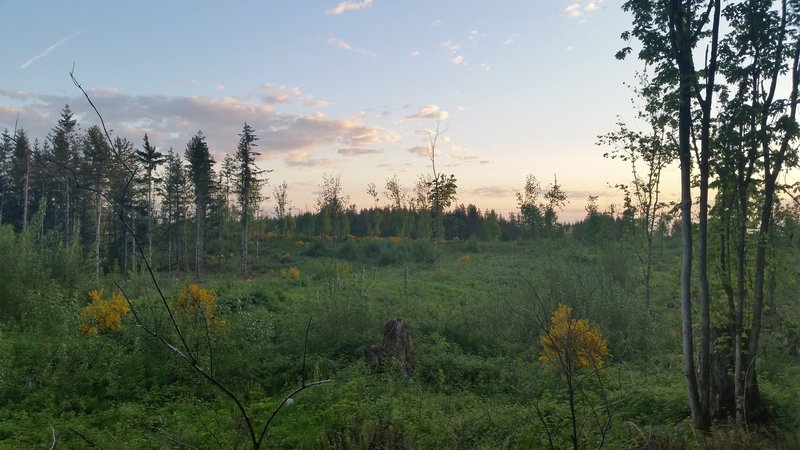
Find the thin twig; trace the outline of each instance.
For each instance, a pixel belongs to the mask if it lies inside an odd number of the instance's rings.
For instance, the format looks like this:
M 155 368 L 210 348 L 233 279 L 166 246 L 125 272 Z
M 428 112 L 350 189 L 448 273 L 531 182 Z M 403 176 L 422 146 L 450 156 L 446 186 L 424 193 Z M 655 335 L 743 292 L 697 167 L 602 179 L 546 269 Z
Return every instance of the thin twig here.
M 53 450 L 55 448 L 56 442 L 56 433 L 54 427 L 53 428 L 52 424 L 49 424 L 51 431 L 52 436 L 52 440 L 49 450 Z

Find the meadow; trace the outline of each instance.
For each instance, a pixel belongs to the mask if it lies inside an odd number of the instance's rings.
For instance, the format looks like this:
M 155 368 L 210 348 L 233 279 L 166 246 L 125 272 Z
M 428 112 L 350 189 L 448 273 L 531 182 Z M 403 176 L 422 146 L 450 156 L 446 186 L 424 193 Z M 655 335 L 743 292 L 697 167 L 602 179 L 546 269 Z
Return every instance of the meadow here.
M 271 421 L 262 448 L 617 448 L 796 448 L 800 443 L 800 382 L 800 364 L 787 345 L 797 313 L 797 278 L 791 272 L 777 282 L 761 359 L 760 386 L 773 420 L 744 430 L 719 422 L 708 435 L 692 430 L 682 371 L 678 298 L 679 237 L 665 237 L 656 242 L 650 306 L 642 300 L 641 268 L 625 242 L 613 239 L 586 241 L 565 234 L 545 239 L 496 242 L 450 240 L 442 243 L 398 238 L 302 239 L 267 238 L 246 279 L 236 275 L 236 258 L 208 262 L 211 269 L 200 280 L 183 273 L 156 273 L 189 344 L 203 364 L 241 399 L 258 431 L 289 392 L 305 381 L 331 380 L 294 395 Z M 105 276 L 99 287 L 92 279 L 90 265 L 72 250 L 0 226 L 0 259 L 4 275 L 0 297 L 19 314 L 0 325 L 0 448 L 249 448 L 246 428 L 235 404 L 166 346 L 143 331 L 130 313 L 121 312 L 118 328 L 87 334 L 89 291 L 106 299 L 123 290 L 144 322 L 168 339 L 175 339 L 154 286 L 144 273 Z M 569 306 L 575 319 L 586 319 L 607 343 L 608 352 L 599 367 L 575 367 L 569 388 L 565 372 L 543 358 L 542 340 L 559 305 Z M 384 323 L 398 317 L 408 325 L 414 360 L 413 370 L 407 372 L 395 357 L 376 364 L 365 359 L 365 348 L 381 342 Z M 179 306 L 189 284 L 207 294 L 201 320 Z

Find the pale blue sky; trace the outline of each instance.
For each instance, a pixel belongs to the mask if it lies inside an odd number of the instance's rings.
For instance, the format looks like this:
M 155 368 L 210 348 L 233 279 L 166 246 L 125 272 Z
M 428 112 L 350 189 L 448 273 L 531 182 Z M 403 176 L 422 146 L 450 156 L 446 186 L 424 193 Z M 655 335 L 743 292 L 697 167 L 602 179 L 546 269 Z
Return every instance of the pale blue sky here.
M 274 170 L 269 177 L 273 185 L 287 180 L 292 206 L 311 209 L 323 172 L 341 176 L 344 191 L 358 206 L 370 206 L 365 189 L 371 181 L 381 187 L 394 173 L 409 190 L 420 174 L 430 172 L 429 160 L 413 151 L 426 144 L 425 130 L 435 128 L 437 119 L 448 129 L 438 148 L 437 167 L 458 177 L 458 202 L 506 213 L 515 209 L 514 192 L 520 191 L 528 172 L 548 184 L 555 173 L 571 198 L 563 219 L 582 218 L 587 194 L 599 195 L 604 202 L 616 201 L 608 185 L 628 180 L 627 167 L 603 158 L 595 136 L 612 130 L 617 115 L 632 117 L 630 91 L 625 86 L 643 66 L 634 60 L 619 63 L 612 55 L 622 46 L 619 35 L 631 21 L 620 9 L 621 0 L 373 1 L 132 1 L 0 1 L 0 40 L 4 43 L 0 63 L 0 128 L 13 128 L 15 118 L 34 137 L 44 138 L 68 102 L 84 127 L 98 122 L 67 75 L 74 62 L 76 76 L 94 99 L 110 127 L 139 146 L 145 131 L 162 150 L 172 146 L 181 153 L 194 131 L 203 130 L 218 161 L 236 147 L 243 120 L 254 126 L 260 139 L 261 167 Z

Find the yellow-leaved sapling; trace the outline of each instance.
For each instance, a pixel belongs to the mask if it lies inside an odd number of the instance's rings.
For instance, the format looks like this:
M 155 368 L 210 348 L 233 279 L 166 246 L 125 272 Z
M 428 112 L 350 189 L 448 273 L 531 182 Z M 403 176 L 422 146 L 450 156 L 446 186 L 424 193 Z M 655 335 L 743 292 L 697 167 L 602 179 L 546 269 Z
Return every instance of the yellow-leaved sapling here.
M 600 371 L 609 355 L 607 343 L 598 329 L 591 327 L 587 319 L 576 319 L 572 317 L 572 308 L 560 303 L 552 317 L 549 329 L 539 337 L 542 350 L 539 356 L 540 361 L 564 376 L 568 397 L 571 416 L 571 443 L 574 450 L 579 448 L 578 438 L 579 434 L 577 423 L 575 400 L 575 394 L 583 378 L 576 379 L 578 369 L 589 368 L 593 374 L 597 375 L 602 389 L 602 380 L 600 380 Z M 601 446 L 610 423 L 610 414 L 607 403 L 605 408 L 607 417 L 605 424 L 598 423 L 601 431 Z M 540 418 L 547 429 L 547 425 L 544 419 L 540 414 Z M 601 396 L 605 399 L 605 393 Z M 548 428 L 548 438 L 550 433 Z

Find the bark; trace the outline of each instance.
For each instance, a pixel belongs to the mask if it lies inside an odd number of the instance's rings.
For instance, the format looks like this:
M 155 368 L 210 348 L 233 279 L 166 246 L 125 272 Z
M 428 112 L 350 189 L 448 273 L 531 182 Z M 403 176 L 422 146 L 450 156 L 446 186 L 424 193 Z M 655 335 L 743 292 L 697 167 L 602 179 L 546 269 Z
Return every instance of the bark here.
M 691 102 L 693 95 L 693 70 L 691 58 L 691 46 L 688 40 L 688 26 L 681 0 L 669 0 L 669 22 L 670 34 L 674 55 L 679 71 L 679 153 L 681 180 L 681 201 L 682 251 L 680 278 L 680 286 L 683 362 L 690 409 L 695 427 L 702 430 L 707 429 L 703 413 L 694 359 L 694 344 L 691 291 L 692 257 L 692 224 L 691 169 L 692 161 L 690 141 L 691 127 Z

